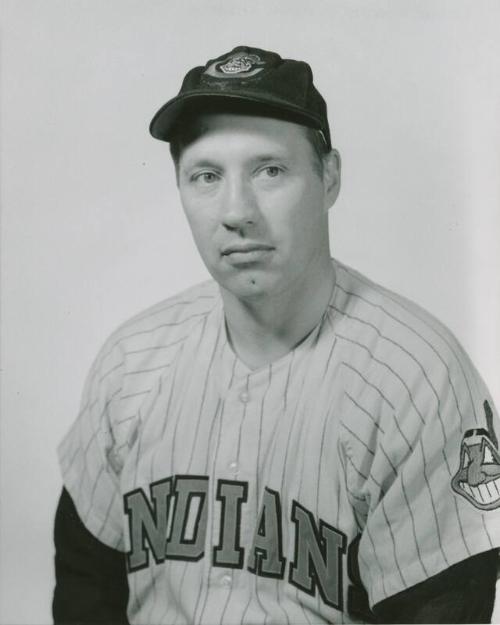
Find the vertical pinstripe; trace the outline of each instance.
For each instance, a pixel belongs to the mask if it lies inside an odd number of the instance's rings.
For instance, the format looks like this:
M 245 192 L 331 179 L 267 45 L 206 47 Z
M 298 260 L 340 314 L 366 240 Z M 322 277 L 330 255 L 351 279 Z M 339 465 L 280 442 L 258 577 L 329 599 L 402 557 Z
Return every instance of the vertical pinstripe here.
M 450 565 L 443 548 L 441 533 L 437 512 L 432 490 L 430 486 L 428 477 L 426 471 L 426 461 L 425 454 L 422 441 L 419 441 L 419 446 L 423 461 L 422 465 L 423 467 L 423 473 L 426 486 L 431 503 L 436 531 L 437 536 L 440 550 L 443 558 L 447 566 Z
M 221 404 L 219 420 L 219 428 L 217 436 L 217 441 L 214 454 L 211 474 L 214 474 L 214 468 L 216 464 L 219 448 L 222 432 L 222 422 L 224 411 L 224 400 L 222 400 Z M 201 596 L 202 587 L 200 585 L 200 591 L 198 594 L 194 612 L 194 621 L 196 624 L 196 616 L 198 611 L 198 607 Z M 205 589 L 205 599 L 201 610 L 199 623 L 201 623 L 207 599 L 208 591 L 208 586 Z M 213 516 L 210 516 L 210 522 L 211 526 L 208 532 L 211 536 L 213 532 Z M 215 496 L 216 483 L 211 484 L 213 499 Z M 232 376 L 229 386 L 231 388 L 232 380 Z M 208 466 L 208 454 L 207 456 L 207 468 Z M 233 375 L 234 373 L 234 366 L 233 368 Z

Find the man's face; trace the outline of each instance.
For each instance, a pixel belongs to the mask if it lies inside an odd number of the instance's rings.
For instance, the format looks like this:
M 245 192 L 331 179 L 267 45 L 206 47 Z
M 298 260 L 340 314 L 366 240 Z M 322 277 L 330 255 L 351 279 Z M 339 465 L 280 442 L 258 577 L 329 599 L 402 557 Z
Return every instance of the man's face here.
M 338 158 L 335 154 L 325 162 L 325 175 L 320 176 L 315 168 L 313 150 L 307 138 L 305 128 L 293 123 L 269 118 L 230 114 L 208 114 L 199 119 L 203 129 L 202 135 L 183 150 L 178 162 L 178 181 L 181 198 L 197 247 L 210 273 L 222 287 L 240 299 L 257 298 L 299 289 L 306 281 L 314 280 L 329 257 L 328 210 L 335 200 L 339 185 Z

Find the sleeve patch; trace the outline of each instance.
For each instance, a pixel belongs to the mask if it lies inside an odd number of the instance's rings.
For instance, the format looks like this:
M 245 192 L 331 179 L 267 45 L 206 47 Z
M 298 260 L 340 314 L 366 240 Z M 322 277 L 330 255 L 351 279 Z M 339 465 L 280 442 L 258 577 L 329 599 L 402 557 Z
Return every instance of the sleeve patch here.
M 487 425 L 487 429 L 477 428 L 467 430 L 462 439 L 460 451 L 460 464 L 457 472 L 453 477 L 451 483 L 452 488 L 455 492 L 463 497 L 477 508 L 483 510 L 491 510 L 500 508 L 500 454 L 498 448 L 498 441 L 493 426 L 493 414 L 487 400 L 483 403 Z

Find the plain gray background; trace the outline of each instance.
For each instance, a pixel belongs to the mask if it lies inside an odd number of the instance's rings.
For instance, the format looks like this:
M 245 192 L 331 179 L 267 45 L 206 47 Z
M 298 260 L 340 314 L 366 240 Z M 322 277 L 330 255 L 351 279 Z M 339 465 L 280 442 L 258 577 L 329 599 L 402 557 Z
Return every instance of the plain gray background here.
M 61 484 L 54 450 L 76 415 L 84 377 L 99 346 L 116 325 L 135 312 L 207 276 L 195 250 L 179 204 L 167 146 L 150 138 L 146 129 L 153 112 L 177 91 L 185 71 L 242 43 L 272 49 L 285 56 L 307 60 L 313 67 L 317 84 L 329 105 L 334 142 L 343 156 L 343 189 L 331 216 L 334 255 L 378 281 L 416 301 L 444 321 L 460 338 L 500 405 L 500 253 L 497 246 L 500 238 L 500 3 L 496 0 L 230 0 L 3 0 L 2 11 L 1 122 L 2 294 L 2 374 L 0 564 L 0 624 L 48 624 L 53 583 L 52 521 Z

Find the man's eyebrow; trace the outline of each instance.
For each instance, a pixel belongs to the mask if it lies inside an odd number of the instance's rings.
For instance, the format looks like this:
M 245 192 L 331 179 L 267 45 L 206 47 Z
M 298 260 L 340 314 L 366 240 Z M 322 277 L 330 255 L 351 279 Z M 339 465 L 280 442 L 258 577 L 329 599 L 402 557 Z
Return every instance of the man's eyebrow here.
M 285 155 L 277 152 L 278 153 L 266 153 L 251 158 L 249 161 L 252 165 L 259 165 L 278 161 L 286 164 L 291 162 L 291 159 Z M 188 171 L 194 168 L 207 167 L 221 169 L 222 167 L 216 160 L 209 157 L 200 157 L 200 158 L 185 162 L 181 168 L 183 171 Z
M 288 157 L 279 153 L 266 154 L 260 155 L 252 159 L 252 163 L 253 162 L 260 164 L 270 162 L 278 161 L 287 163 L 292 160 Z
M 182 169 L 190 169 L 194 167 L 220 167 L 215 161 L 207 157 L 202 157 L 204 158 L 195 159 L 186 162 Z

